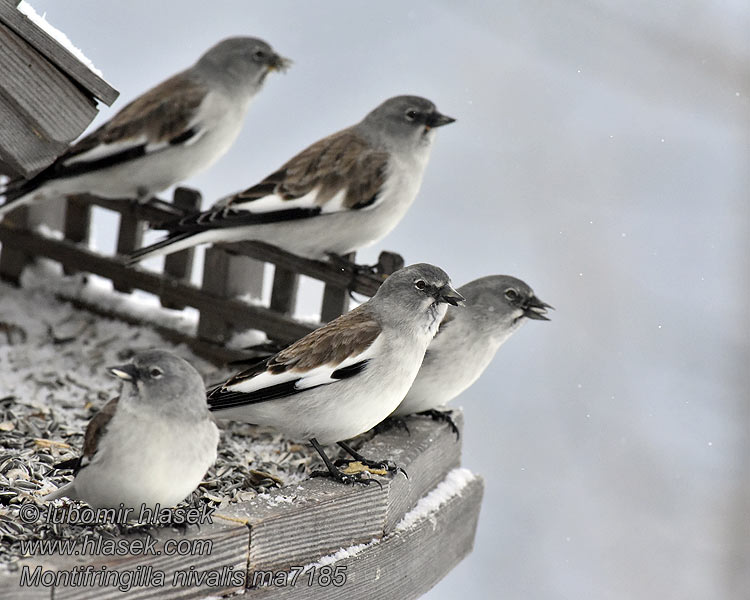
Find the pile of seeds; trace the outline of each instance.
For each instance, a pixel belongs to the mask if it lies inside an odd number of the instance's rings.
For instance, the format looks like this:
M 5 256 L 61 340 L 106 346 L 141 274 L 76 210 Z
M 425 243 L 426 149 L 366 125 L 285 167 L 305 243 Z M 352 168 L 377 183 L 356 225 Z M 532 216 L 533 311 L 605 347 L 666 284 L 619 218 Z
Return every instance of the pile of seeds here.
M 119 394 L 122 383 L 107 375 L 106 366 L 125 363 L 135 352 L 149 348 L 165 348 L 185 358 L 198 369 L 207 381 L 217 381 L 228 374 L 192 355 L 188 349 L 165 341 L 147 327 L 136 327 L 76 310 L 40 291 L 20 290 L 0 283 L 0 546 L 0 570 L 9 568 L 21 558 L 20 543 L 25 540 L 100 535 L 120 535 L 125 529 L 112 525 L 91 526 L 37 523 L 26 525 L 18 518 L 19 505 L 29 502 L 40 504 L 42 496 L 71 480 L 71 472 L 54 470 L 53 464 L 78 455 L 87 423 L 109 399 Z M 312 454 L 307 448 L 284 439 L 270 430 L 233 422 L 222 429 L 218 459 L 188 503 L 221 506 L 250 499 L 268 488 L 295 483 L 305 478 L 311 467 Z

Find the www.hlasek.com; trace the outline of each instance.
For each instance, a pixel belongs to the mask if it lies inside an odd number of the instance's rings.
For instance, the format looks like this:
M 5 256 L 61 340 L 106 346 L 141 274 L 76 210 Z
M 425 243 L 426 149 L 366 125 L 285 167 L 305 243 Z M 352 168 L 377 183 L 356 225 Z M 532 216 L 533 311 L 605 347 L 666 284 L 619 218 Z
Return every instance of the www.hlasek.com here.
M 231 565 L 201 571 L 192 566 L 167 573 L 150 565 L 139 565 L 133 568 L 120 570 L 111 569 L 106 566 L 76 566 L 70 569 L 51 569 L 38 565 L 32 569 L 24 564 L 21 568 L 20 585 L 39 587 L 114 587 L 125 593 L 135 587 L 184 587 L 203 586 L 219 588 L 242 587 L 284 587 L 297 585 L 342 587 L 347 581 L 346 566 L 318 565 L 292 566 L 288 570 L 247 572 L 244 568 L 236 569 Z M 86 535 L 77 539 L 58 539 L 28 540 L 21 543 L 23 554 L 27 556 L 51 555 L 80 556 L 209 556 L 213 549 L 213 539 L 179 538 L 158 539 L 148 534 L 144 537 L 105 537 L 101 535 Z M 132 520 L 157 526 L 172 525 L 199 525 L 212 523 L 213 508 L 191 509 L 148 508 L 144 504 L 138 512 L 122 505 L 117 509 L 95 509 L 70 505 L 61 507 L 24 504 L 19 509 L 19 518 L 27 525 L 41 521 L 52 524 L 68 523 L 81 525 L 124 524 Z

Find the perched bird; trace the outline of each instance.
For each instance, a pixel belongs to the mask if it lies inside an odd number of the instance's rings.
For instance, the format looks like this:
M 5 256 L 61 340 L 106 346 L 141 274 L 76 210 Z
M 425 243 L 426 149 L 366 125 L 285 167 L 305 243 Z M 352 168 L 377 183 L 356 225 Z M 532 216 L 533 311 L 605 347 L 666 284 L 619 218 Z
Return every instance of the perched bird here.
M 173 506 L 188 496 L 197 486 L 216 458 L 219 433 L 208 411 L 203 380 L 196 370 L 184 360 L 165 351 L 148 351 L 137 354 L 130 364 L 110 368 L 110 372 L 130 384 L 119 397 L 110 401 L 93 417 L 86 430 L 82 457 L 56 464 L 56 468 L 74 468 L 75 480 L 47 495 L 45 501 L 63 497 L 82 500 L 94 507 L 117 507 L 121 503 L 138 511 L 143 503 L 152 508 L 157 504 L 166 507 Z
M 0 206 L 0 218 L 9 211 L 34 200 L 89 192 L 107 198 L 133 198 L 144 201 L 154 194 L 210 166 L 228 150 L 238 136 L 251 101 L 261 88 L 269 71 L 285 69 L 290 62 L 278 55 L 265 41 L 248 37 L 235 37 L 221 41 L 205 53 L 192 67 L 173 76 L 135 99 L 105 124 L 73 145 L 49 167 L 31 179 L 11 181 L 3 192 L 7 202 Z
M 301 152 L 255 186 L 221 201 L 211 210 L 198 213 L 164 225 L 171 232 L 165 239 L 130 254 L 130 262 L 174 252 L 203 243 L 228 242 L 247 240 L 266 242 L 307 258 L 322 259 L 331 254 L 342 255 L 376 242 L 390 232 L 404 215 L 418 192 L 429 156 L 436 128 L 454 122 L 453 118 L 441 114 L 430 100 L 413 96 L 398 96 L 385 101 L 357 124 L 321 140 Z
M 393 414 L 395 418 L 417 413 L 426 414 L 436 419 L 448 421 L 456 435 L 458 431 L 449 414 L 438 410 L 473 384 L 485 371 L 501 345 L 528 319 L 549 320 L 545 315 L 551 306 L 538 299 L 531 288 L 521 280 L 510 276 L 496 275 L 477 279 L 459 288 L 458 292 L 466 298 L 466 306 L 459 310 L 449 309 L 441 323 L 435 338 L 431 341 L 419 372 L 408 393 Z
M 367 466 L 394 469 L 387 461 L 369 461 L 351 449 L 344 441 L 370 429 L 389 415 L 404 397 L 419 370 L 426 349 L 445 313 L 448 304 L 458 305 L 464 298 L 451 287 L 449 278 L 443 270 L 428 264 L 416 264 L 404 268 L 389 276 L 370 300 L 304 337 L 280 352 L 235 376 L 209 392 L 208 403 L 215 417 L 271 426 L 292 439 L 308 439 L 324 461 L 331 476 L 343 482 L 368 481 L 359 475 L 346 475 L 336 468 L 320 446 L 336 442 L 353 457 Z

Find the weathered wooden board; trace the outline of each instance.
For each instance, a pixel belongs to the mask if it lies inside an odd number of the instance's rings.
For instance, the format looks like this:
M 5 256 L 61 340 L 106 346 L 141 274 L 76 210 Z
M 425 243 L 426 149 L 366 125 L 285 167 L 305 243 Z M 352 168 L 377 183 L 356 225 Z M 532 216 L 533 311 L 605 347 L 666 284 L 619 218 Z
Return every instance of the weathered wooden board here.
M 277 314 L 265 308 L 234 299 L 226 299 L 209 293 L 188 283 L 171 279 L 162 275 L 135 268 L 129 268 L 119 261 L 98 254 L 66 240 L 57 240 L 45 237 L 34 232 L 19 230 L 0 221 L 0 241 L 12 247 L 27 249 L 28 253 L 47 257 L 73 268 L 98 274 L 115 282 L 134 287 L 162 297 L 172 298 L 202 311 L 219 311 L 239 327 L 255 327 L 263 330 L 276 339 L 289 342 L 294 341 L 310 332 L 312 327 L 297 322 L 286 316 Z
M 185 535 L 172 529 L 154 530 L 153 537 L 158 538 L 154 555 L 110 557 L 85 555 L 36 557 L 23 561 L 32 576 L 37 565 L 41 565 L 43 571 L 62 572 L 89 565 L 96 569 L 104 567 L 110 571 L 138 573 L 139 566 L 142 573 L 163 572 L 164 585 L 135 585 L 125 593 L 113 585 L 67 586 L 31 586 L 19 588 L 21 571 L 0 577 L 0 597 L 24 600 L 28 598 L 53 598 L 57 600 L 158 599 L 163 598 L 178 599 L 196 599 L 219 593 L 228 593 L 241 590 L 244 585 L 237 585 L 237 580 L 244 582 L 244 578 L 236 576 L 234 580 L 225 576 L 222 585 L 214 587 L 198 584 L 194 579 L 189 586 L 183 584 L 192 567 L 199 573 L 217 571 L 245 573 L 248 558 L 249 532 L 244 525 L 216 519 L 213 524 L 204 524 L 199 530 L 193 526 Z M 164 549 L 168 539 L 172 553 L 176 547 L 173 541 L 192 542 L 198 555 L 178 555 L 166 553 Z M 140 535 L 127 535 L 124 539 L 135 539 L 144 537 Z M 141 581 L 154 582 L 153 576 Z M 179 571 L 184 571 L 187 575 L 174 575 Z
M 24 269 L 34 258 L 23 250 L 23 245 L 13 247 L 7 246 L 3 246 L 0 255 L 0 277 L 6 280 L 17 284 Z M 4 221 L 6 225 L 11 224 L 21 230 L 27 228 L 28 218 L 28 207 L 22 207 L 13 211 L 5 217 Z
M 192 273 L 195 252 L 195 248 L 190 248 L 168 255 L 164 260 L 164 273 L 174 279 L 185 281 L 189 281 Z M 183 187 L 179 187 L 174 190 L 173 201 L 174 206 L 181 210 L 188 212 L 199 211 L 201 207 L 202 197 L 198 191 Z M 171 302 L 161 299 L 162 306 L 174 309 L 181 309 L 186 307 L 183 302 Z
M 3 75 L 0 84 L 0 159 L 10 167 L 14 175 L 20 174 L 27 177 L 36 173 L 51 163 L 74 138 L 78 137 L 93 119 L 97 112 L 94 102 L 79 89 L 74 83 L 41 56 L 0 21 L 0 71 Z M 4 11 L 17 12 L 4 2 L 0 2 L 0 18 Z
M 444 478 L 446 473 L 459 465 L 461 446 L 446 426 L 420 417 L 408 419 L 410 431 L 393 430 L 376 436 L 359 449 L 363 455 L 374 460 L 390 459 L 407 472 L 408 478 L 400 473 L 388 478 L 379 478 L 382 487 L 375 485 L 350 487 L 325 479 L 309 479 L 291 489 L 285 488 L 270 492 L 269 496 L 231 507 L 222 514 L 246 522 L 251 530 L 250 569 L 278 569 L 293 564 L 303 564 L 335 550 L 368 541 L 392 530 L 395 523 L 416 504 L 417 500 Z M 458 427 L 463 424 L 458 412 Z
M 420 597 L 437 583 L 472 550 L 483 493 L 483 480 L 477 477 L 443 505 L 440 510 L 407 529 L 389 534 L 377 543 L 365 548 L 353 556 L 329 563 L 330 571 L 317 570 L 299 575 L 294 586 L 265 585 L 247 591 L 245 597 L 253 599 L 296 600 L 411 600 Z M 330 576 L 338 568 L 340 585 L 334 585 Z M 263 581 L 251 571 L 248 583 Z
M 0 2 L 0 22 L 12 30 L 26 42 L 35 48 L 48 60 L 89 93 L 109 106 L 117 99 L 120 93 L 83 64 L 48 34 L 39 28 L 24 15 L 13 6 L 17 3 Z
M 415 416 L 408 420 L 410 434 L 400 430 L 384 433 L 361 445 L 361 452 L 374 458 L 393 458 L 410 473 L 408 481 L 402 474 L 380 479 L 382 486 L 347 486 L 325 479 L 311 479 L 258 496 L 250 502 L 233 505 L 214 514 L 213 524 L 190 530 L 185 537 L 192 540 L 212 540 L 213 546 L 209 554 L 174 556 L 126 556 L 115 559 L 89 556 L 32 558 L 22 562 L 33 570 L 38 563 L 53 571 L 68 570 L 79 564 L 123 572 L 147 567 L 164 572 L 168 583 L 176 571 L 216 572 L 241 571 L 240 582 L 252 585 L 256 572 L 280 572 L 310 564 L 341 549 L 367 543 L 359 553 L 331 565 L 345 567 L 346 582 L 344 586 L 323 585 L 315 578 L 311 587 L 303 575 L 294 587 L 261 586 L 247 591 L 250 598 L 365 598 L 392 599 L 416 598 L 440 580 L 472 547 L 482 494 L 482 478 L 474 478 L 435 512 L 406 528 L 393 527 L 428 492 L 458 464 L 461 448 L 446 425 Z M 159 598 L 197 598 L 238 589 L 236 577 L 223 587 L 135 587 L 125 594 L 113 587 L 65 588 L 18 588 L 20 572 L 0 577 L 0 595 L 3 599 L 52 598 L 58 599 Z M 167 539 L 184 539 L 173 529 L 162 529 L 152 534 L 160 540 L 157 549 L 162 549 Z

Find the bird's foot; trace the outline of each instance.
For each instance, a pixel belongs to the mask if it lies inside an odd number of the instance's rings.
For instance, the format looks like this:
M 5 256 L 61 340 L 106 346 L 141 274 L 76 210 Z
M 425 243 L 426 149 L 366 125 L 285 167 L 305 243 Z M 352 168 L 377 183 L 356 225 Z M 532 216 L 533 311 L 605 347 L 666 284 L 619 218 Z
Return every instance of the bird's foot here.
M 358 483 L 368 485 L 372 483 L 376 483 L 382 488 L 381 482 L 374 478 L 369 470 L 363 468 L 360 470 L 340 470 L 342 469 L 317 470 L 310 473 L 310 477 L 329 477 L 346 485 Z
M 418 415 L 427 416 L 435 421 L 447 423 L 451 430 L 456 436 L 457 441 L 460 437 L 460 431 L 452 417 L 452 410 L 441 411 L 436 409 L 430 409 L 430 410 L 419 412 Z
M 405 431 L 410 436 L 410 432 L 406 420 L 401 417 L 392 416 L 387 418 L 373 428 L 373 432 L 377 435 L 388 431 L 394 429 Z
M 403 473 L 408 480 L 408 475 L 405 470 L 397 465 L 392 461 L 388 460 L 380 461 L 373 461 L 361 457 L 354 459 L 338 459 L 334 464 L 339 468 L 343 467 L 342 472 L 346 473 L 359 472 L 368 472 L 374 475 L 379 475 L 383 476 L 390 475 L 394 475 L 399 472 Z

